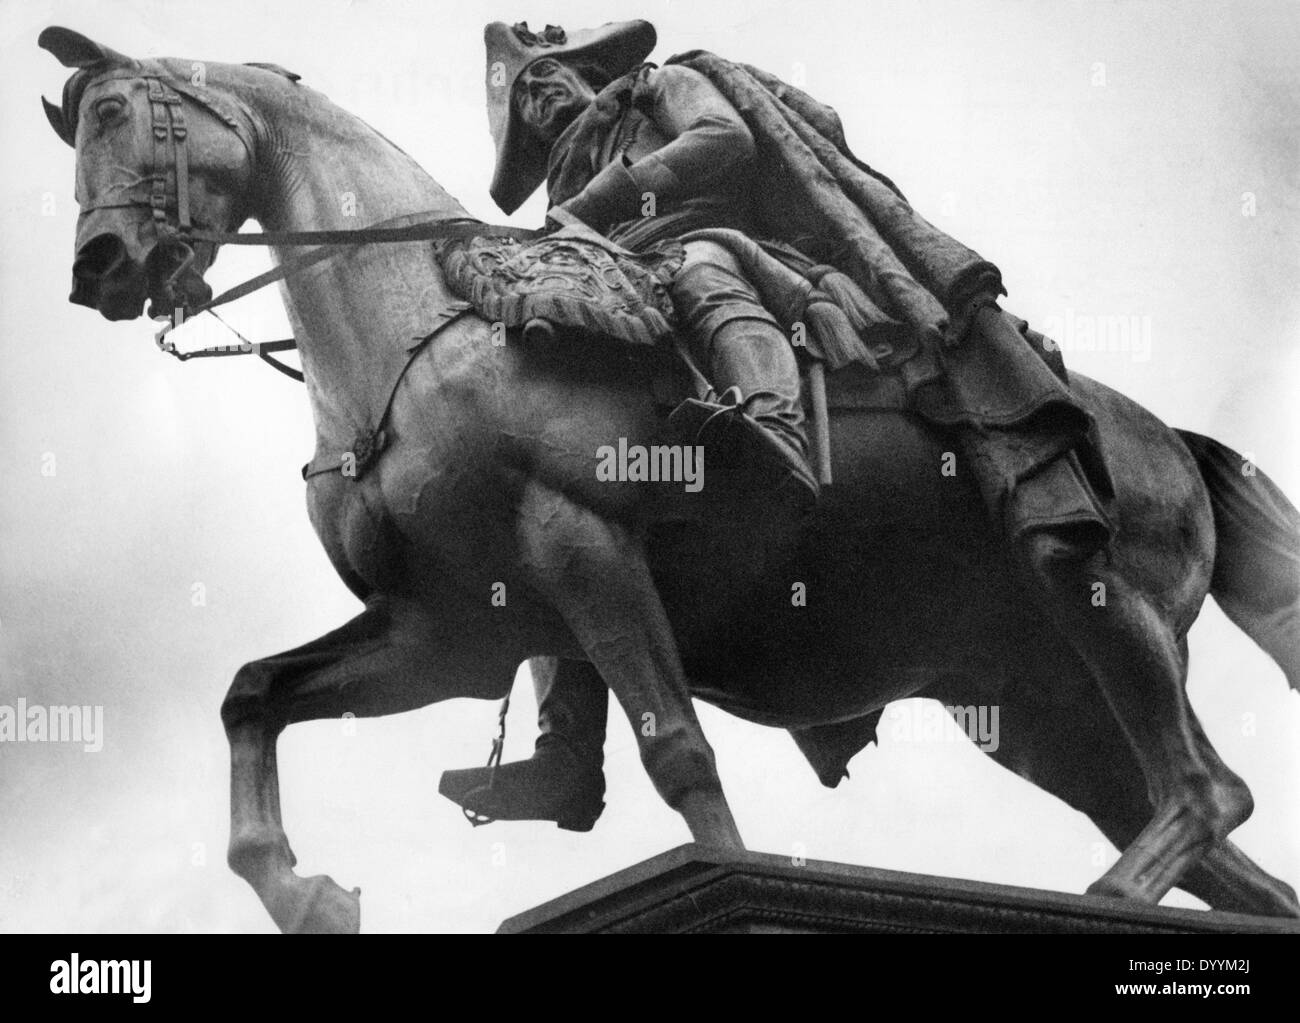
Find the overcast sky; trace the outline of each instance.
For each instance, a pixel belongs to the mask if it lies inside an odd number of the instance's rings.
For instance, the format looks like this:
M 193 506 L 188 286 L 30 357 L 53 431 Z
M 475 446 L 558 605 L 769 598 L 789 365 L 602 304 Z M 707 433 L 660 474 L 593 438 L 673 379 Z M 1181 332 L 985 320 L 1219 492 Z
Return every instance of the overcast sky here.
M 334 629 L 360 608 L 331 570 L 306 519 L 299 468 L 312 454 L 313 429 L 302 389 L 250 359 L 182 365 L 155 352 L 148 321 L 116 325 L 67 302 L 75 218 L 72 153 L 47 129 L 38 96 L 58 98 L 66 70 L 35 45 L 41 27 L 64 24 L 130 55 L 280 63 L 403 146 L 478 217 L 501 220 L 487 193 L 492 153 L 483 106 L 482 27 L 490 19 L 587 28 L 615 18 L 648 17 L 660 30 L 655 59 L 702 47 L 788 77 L 839 110 L 856 153 L 895 179 L 922 213 L 1002 267 L 1012 310 L 1047 330 L 1093 316 L 1131 316 L 1150 329 L 1149 352 L 1066 351 L 1067 364 L 1126 392 L 1172 424 L 1208 433 L 1246 453 L 1300 499 L 1300 194 L 1299 9 L 1288 3 L 1082 3 L 669 0 L 533 3 L 222 2 L 0 2 L 0 204 L 0 438 L 0 702 L 103 705 L 105 748 L 0 743 L 0 930 L 273 930 L 251 889 L 227 870 L 228 752 L 217 711 L 236 668 Z M 490 931 L 508 915 L 688 840 L 685 824 L 654 795 L 621 713 L 611 719 L 608 808 L 592 834 L 575 835 L 544 824 L 498 824 L 473 831 L 435 790 L 441 770 L 482 762 L 494 730 L 495 705 L 458 700 L 397 718 L 294 726 L 279 744 L 285 824 L 303 875 L 327 871 L 346 887 L 361 885 L 366 931 Z M 851 779 L 834 791 L 821 788 L 785 733 L 700 710 L 749 847 L 775 853 L 1080 892 L 1116 857 L 1089 821 L 961 744 L 886 740 L 854 760 Z M 1234 837 L 1262 866 L 1300 887 L 1300 704 L 1268 658 L 1209 604 L 1191 634 L 1191 699 L 1222 756 L 1253 788 L 1257 813 Z M 288 327 L 274 291 L 235 306 L 228 318 L 252 337 L 280 337 Z M 532 687 L 520 676 L 506 757 L 525 755 L 535 733 Z M 208 278 L 218 290 L 266 267 L 266 254 L 226 251 Z M 544 211 L 540 194 L 512 219 L 535 227 Z

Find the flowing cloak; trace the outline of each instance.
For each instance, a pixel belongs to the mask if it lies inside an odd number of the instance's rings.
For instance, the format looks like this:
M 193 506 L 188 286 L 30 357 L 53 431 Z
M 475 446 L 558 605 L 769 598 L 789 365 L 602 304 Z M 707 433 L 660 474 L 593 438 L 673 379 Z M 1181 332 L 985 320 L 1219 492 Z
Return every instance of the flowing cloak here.
M 702 50 L 669 58 L 706 76 L 743 117 L 756 142 L 752 219 L 760 235 L 789 243 L 807 255 L 847 274 L 879 308 L 877 322 L 866 325 L 894 338 L 900 325 L 916 338 L 913 354 L 896 367 L 906 407 L 940 426 L 958 426 L 964 452 L 997 525 L 1012 540 L 1032 529 L 1051 529 L 1081 558 L 1107 543 L 1113 529 L 1106 508 L 1114 493 L 1091 416 L 1071 393 L 1058 347 L 995 307 L 1005 289 L 997 267 L 917 214 L 893 182 L 856 157 L 848 147 L 840 119 L 833 109 L 759 68 L 728 61 Z M 638 102 L 633 74 L 630 102 Z

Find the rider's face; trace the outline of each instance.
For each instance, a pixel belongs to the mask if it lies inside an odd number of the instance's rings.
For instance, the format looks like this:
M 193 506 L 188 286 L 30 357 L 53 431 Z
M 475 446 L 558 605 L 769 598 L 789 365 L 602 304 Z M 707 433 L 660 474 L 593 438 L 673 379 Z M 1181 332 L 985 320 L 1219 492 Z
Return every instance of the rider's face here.
M 514 101 L 521 120 L 547 144 L 554 142 L 562 132 L 591 102 L 595 94 L 591 87 L 574 68 L 551 58 L 541 58 L 526 67 L 517 79 L 514 88 Z

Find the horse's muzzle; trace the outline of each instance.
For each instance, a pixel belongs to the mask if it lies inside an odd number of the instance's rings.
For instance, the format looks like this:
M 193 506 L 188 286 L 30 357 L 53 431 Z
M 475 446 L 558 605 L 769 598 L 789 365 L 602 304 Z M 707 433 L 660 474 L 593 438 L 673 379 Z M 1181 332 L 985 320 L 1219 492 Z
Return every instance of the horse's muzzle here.
M 142 312 L 147 290 L 146 275 L 142 266 L 130 258 L 125 244 L 115 234 L 99 234 L 80 247 L 73 266 L 73 286 L 69 298 L 70 302 L 96 309 L 109 320 L 125 320 L 137 318 Z
M 142 315 L 146 299 L 150 302 L 149 316 L 169 316 L 177 309 L 195 308 L 211 298 L 211 289 L 203 279 L 202 268 L 190 247 L 179 240 L 167 240 L 152 246 L 143 262 L 133 257 L 127 245 L 116 233 L 101 233 L 93 237 L 80 248 L 73 265 L 73 287 L 68 300 L 97 310 L 109 320 L 130 320 Z

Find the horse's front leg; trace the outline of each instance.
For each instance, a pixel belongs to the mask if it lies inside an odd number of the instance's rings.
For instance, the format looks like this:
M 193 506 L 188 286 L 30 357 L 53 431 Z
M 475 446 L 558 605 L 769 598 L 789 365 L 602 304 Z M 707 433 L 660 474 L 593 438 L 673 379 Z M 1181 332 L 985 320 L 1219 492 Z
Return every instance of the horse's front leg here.
M 314 719 L 379 716 L 418 708 L 452 694 L 439 679 L 438 623 L 425 608 L 410 601 L 378 596 L 370 598 L 365 611 L 342 627 L 294 650 L 245 665 L 237 674 L 221 710 L 231 750 L 231 829 L 228 858 L 232 870 L 248 881 L 283 932 L 354 933 L 359 929 L 359 890 L 346 891 L 325 874 L 303 879 L 293 871 L 295 860 L 281 822 L 276 746 L 279 735 L 288 724 Z
M 723 848 L 744 848 L 718 776 L 714 756 L 694 712 L 670 624 L 650 574 L 641 542 L 626 527 L 609 521 L 538 482 L 529 483 L 521 502 L 518 532 L 524 565 L 533 584 L 551 601 L 628 716 L 638 740 L 642 762 L 663 799 L 683 815 L 695 841 Z

